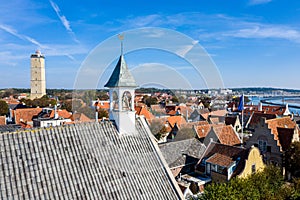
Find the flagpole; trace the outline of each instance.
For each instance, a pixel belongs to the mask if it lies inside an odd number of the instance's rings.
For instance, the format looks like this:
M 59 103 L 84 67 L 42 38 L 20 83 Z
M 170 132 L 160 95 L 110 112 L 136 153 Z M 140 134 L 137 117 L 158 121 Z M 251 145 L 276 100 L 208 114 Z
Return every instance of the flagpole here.
M 238 107 L 238 111 L 241 111 L 242 117 L 241 115 L 242 120 L 241 125 L 241 142 L 243 147 L 243 140 L 244 132 L 243 134 L 244 128 L 244 94 L 242 94 L 242 97 L 241 95 L 239 105 Z
M 243 145 L 243 139 L 244 133 L 243 132 L 244 126 L 243 128 L 244 124 L 244 106 L 243 104 L 242 115 L 242 129 L 241 127 L 242 135 L 241 139 L 242 143 L 242 147 Z M 244 93 L 242 96 L 243 100 L 242 100 L 244 104 Z

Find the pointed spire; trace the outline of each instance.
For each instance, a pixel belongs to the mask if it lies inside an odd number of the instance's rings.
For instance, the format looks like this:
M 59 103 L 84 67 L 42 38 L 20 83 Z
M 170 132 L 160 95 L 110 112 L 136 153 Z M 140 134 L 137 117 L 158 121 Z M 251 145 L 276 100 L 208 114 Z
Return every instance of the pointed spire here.
M 121 45 L 121 55 L 123 55 L 123 46 L 124 34 L 118 34 L 118 37 L 120 41 Z
M 111 76 L 108 81 L 104 86 L 105 87 L 110 87 L 108 88 L 115 87 L 137 87 L 137 85 L 134 78 L 133 77 L 130 72 L 125 61 L 123 53 L 123 43 L 124 35 L 118 35 L 118 36 L 121 41 L 121 56 L 120 56 L 117 64 Z

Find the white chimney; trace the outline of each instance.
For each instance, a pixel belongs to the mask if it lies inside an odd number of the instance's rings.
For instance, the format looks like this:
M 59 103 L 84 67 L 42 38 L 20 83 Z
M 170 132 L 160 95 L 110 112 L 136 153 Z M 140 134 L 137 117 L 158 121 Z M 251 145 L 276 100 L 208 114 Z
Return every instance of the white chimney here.
M 57 110 L 57 105 L 55 105 L 54 108 L 54 113 L 55 111 L 54 115 L 54 119 L 58 119 L 59 118 Z
M 262 102 L 259 102 L 258 107 L 258 111 L 262 111 Z

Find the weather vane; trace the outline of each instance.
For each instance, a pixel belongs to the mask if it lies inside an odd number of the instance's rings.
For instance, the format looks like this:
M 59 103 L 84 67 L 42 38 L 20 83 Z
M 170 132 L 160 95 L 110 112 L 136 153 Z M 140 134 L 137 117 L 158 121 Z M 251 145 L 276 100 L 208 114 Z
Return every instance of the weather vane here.
M 121 42 L 121 54 L 123 54 L 123 43 L 124 37 L 124 33 L 120 34 L 118 34 L 118 37 Z

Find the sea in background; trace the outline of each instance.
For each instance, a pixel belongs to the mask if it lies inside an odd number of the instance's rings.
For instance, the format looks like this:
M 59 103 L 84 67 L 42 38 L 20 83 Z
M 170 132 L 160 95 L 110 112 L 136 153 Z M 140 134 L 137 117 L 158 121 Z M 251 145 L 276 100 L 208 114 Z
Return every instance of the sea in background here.
M 253 96 L 248 98 L 252 101 L 250 101 L 249 104 L 258 105 L 259 102 L 263 100 L 263 101 L 272 102 L 270 103 L 280 104 L 285 106 L 288 103 L 289 108 L 290 112 L 296 114 L 300 114 L 300 96 L 294 97 L 285 97 L 281 96 L 271 97 L 265 97 Z M 263 103 L 263 105 L 270 105 L 272 104 L 267 104 Z

